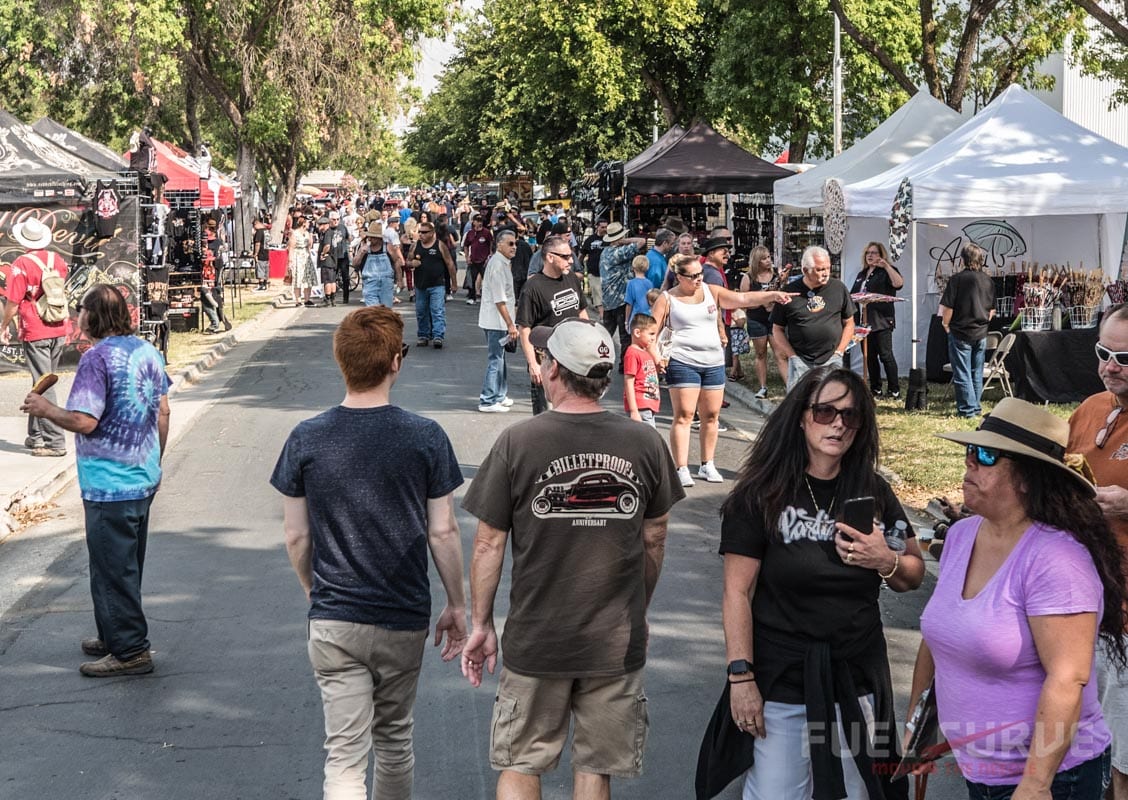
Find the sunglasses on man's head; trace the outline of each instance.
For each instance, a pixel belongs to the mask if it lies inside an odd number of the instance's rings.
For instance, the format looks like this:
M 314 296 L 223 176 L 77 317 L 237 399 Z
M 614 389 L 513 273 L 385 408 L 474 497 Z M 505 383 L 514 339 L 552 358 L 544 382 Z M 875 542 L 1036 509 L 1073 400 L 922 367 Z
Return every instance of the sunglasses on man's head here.
M 1111 360 L 1115 360 L 1116 364 L 1121 367 L 1128 367 L 1128 352 L 1122 351 L 1113 351 L 1103 345 L 1099 341 L 1095 345 L 1095 351 L 1098 358 L 1101 363 L 1105 363 Z
M 843 424 L 847 429 L 858 430 L 862 425 L 862 416 L 858 409 L 850 407 L 840 409 L 830 404 L 815 403 L 809 406 L 813 419 L 818 425 L 831 425 L 837 416 L 841 416 Z
M 967 444 L 966 449 L 967 455 L 974 457 L 977 463 L 982 466 L 989 467 L 995 466 L 1000 458 L 1013 457 L 1011 454 L 997 448 L 988 447 L 971 444 Z

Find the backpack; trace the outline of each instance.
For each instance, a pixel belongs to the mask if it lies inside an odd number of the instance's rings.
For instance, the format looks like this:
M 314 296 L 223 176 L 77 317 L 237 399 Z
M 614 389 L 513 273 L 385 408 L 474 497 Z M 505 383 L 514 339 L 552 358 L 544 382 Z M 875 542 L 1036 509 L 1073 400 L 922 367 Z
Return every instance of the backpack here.
M 56 324 L 64 321 L 69 316 L 67 300 L 65 290 L 65 281 L 53 267 L 54 253 L 48 253 L 47 265 L 36 255 L 32 253 L 25 254 L 40 266 L 42 274 L 40 286 L 41 295 L 36 301 L 38 315 L 45 324 Z

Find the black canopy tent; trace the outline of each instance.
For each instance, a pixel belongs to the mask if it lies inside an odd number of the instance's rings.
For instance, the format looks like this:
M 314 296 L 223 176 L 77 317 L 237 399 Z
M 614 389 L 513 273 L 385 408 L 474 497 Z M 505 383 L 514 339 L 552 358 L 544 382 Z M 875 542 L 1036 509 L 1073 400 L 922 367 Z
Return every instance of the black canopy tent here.
M 687 131 L 674 126 L 648 149 L 624 165 L 624 216 L 644 228 L 656 226 L 665 216 L 680 216 L 699 240 L 712 225 L 725 224 L 731 226 L 737 251 L 745 253 L 758 243 L 772 248 L 772 192 L 775 181 L 793 175 L 791 171 L 753 155 L 719 133 L 704 121 L 697 121 Z M 707 203 L 705 195 L 725 195 L 724 205 L 716 201 Z
M 667 141 L 665 147 L 657 147 L 673 130 L 625 166 L 626 192 L 633 194 L 690 193 L 706 194 L 771 193 L 775 180 L 791 176 L 792 172 L 755 156 L 720 134 L 704 121 L 698 121 L 671 142 Z M 640 157 L 651 151 L 655 151 L 646 160 Z
M 101 169 L 116 172 L 128 171 L 128 166 L 122 157 L 107 146 L 86 137 L 47 117 L 42 117 L 31 126 L 34 131 L 71 154 Z
M 0 204 L 6 205 L 81 198 L 87 185 L 98 180 L 112 180 L 121 177 L 114 172 L 100 168 L 55 145 L 6 111 L 0 110 Z

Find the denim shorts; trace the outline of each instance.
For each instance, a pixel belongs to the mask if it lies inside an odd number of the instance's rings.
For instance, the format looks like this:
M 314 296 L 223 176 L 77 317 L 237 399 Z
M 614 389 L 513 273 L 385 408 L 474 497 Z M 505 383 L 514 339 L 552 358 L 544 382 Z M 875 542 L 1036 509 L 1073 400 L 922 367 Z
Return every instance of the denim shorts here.
M 764 338 L 770 335 L 768 325 L 752 319 L 747 319 L 747 331 L 750 339 Z
M 1068 770 L 1058 772 L 1053 779 L 1050 790 L 1052 800 L 1102 800 L 1110 782 L 1111 772 L 1111 749 L 1106 749 L 1103 753 Z M 969 800 L 1010 800 L 1017 787 L 1016 785 L 989 785 L 967 781 Z
M 684 388 L 723 389 L 726 382 L 725 367 L 721 365 L 710 367 L 698 367 L 685 364 L 674 359 L 670 359 L 666 369 L 666 382 L 668 388 Z

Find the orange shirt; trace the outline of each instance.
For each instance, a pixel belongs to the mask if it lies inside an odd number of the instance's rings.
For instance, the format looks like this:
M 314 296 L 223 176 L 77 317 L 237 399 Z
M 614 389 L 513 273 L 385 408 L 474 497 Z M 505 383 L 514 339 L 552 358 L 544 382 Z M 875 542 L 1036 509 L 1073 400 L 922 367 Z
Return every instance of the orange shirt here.
M 1114 422 L 1103 448 L 1096 448 L 1096 434 L 1105 426 L 1107 418 L 1116 405 L 1115 396 L 1110 392 L 1106 391 L 1089 397 L 1078 407 L 1070 418 L 1070 432 L 1068 452 L 1083 454 L 1088 462 L 1099 486 L 1113 485 L 1128 488 L 1128 408 Z M 1128 518 L 1110 518 L 1109 523 L 1127 559 L 1128 557 Z

